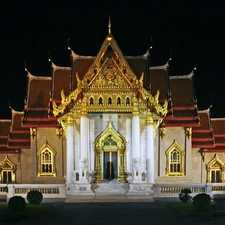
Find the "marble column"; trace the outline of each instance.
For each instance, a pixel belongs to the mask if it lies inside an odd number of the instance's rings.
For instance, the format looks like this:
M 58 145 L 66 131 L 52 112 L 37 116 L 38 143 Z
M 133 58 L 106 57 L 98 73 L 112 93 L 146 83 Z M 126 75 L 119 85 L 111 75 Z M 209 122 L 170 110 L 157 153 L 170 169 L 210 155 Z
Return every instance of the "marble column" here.
M 80 180 L 85 180 L 87 179 L 86 174 L 88 170 L 89 159 L 88 155 L 88 151 L 89 133 L 89 119 L 86 114 L 85 116 L 81 116 L 80 127 L 80 132 L 81 144 L 80 146 L 81 150 L 80 167 Z
M 132 122 L 132 166 L 133 178 L 133 182 L 141 182 L 141 165 L 140 148 L 140 120 L 139 115 L 133 115 Z
M 133 116 L 132 121 L 132 156 L 133 160 L 135 158 L 140 158 L 140 120 L 139 116 Z
M 88 117 L 84 116 L 81 117 L 80 126 L 80 133 L 81 143 L 80 141 L 81 145 L 81 159 L 83 158 L 88 159 L 88 149 L 89 133 L 88 129 L 89 127 L 89 121 Z
M 147 147 L 147 156 L 146 160 L 147 174 L 147 182 L 150 183 L 154 183 L 155 170 L 154 167 L 154 140 L 153 123 L 153 118 L 150 112 L 148 112 L 147 120 L 146 121 L 147 136 L 146 140 L 147 139 L 146 143 Z
M 68 117 L 67 122 L 67 172 L 66 183 L 68 184 L 72 183 L 72 173 L 74 169 L 74 129 L 73 125 L 74 121 L 72 117 Z

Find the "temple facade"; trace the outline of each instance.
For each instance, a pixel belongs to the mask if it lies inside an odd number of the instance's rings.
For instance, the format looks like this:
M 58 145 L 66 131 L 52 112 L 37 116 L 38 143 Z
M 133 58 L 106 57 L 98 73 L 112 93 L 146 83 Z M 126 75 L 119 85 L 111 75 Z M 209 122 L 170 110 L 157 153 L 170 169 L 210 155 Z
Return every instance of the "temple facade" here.
M 108 33 L 96 56 L 78 56 L 71 48 L 71 67 L 60 67 L 51 62 L 52 68 L 52 76 L 35 76 L 27 70 L 28 82 L 27 95 L 23 111 L 19 112 L 12 109 L 12 120 L 0 120 L 0 183 L 37 184 L 66 184 L 66 195 L 124 194 L 129 195 L 152 195 L 155 184 L 164 184 L 219 183 L 224 182 L 225 160 L 225 118 L 210 118 L 210 108 L 199 112 L 194 87 L 194 71 L 187 75 L 173 76 L 169 73 L 169 62 L 161 65 L 152 66 L 150 60 L 150 50 L 140 56 L 124 56 L 111 32 L 110 23 Z

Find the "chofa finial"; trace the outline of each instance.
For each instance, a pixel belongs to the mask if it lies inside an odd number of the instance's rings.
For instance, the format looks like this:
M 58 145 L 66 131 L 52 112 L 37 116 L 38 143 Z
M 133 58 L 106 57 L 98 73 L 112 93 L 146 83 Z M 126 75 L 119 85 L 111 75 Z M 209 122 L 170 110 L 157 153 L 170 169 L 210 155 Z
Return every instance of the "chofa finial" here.
M 110 36 L 111 32 L 111 18 L 109 14 L 109 18 L 108 29 L 108 33 Z

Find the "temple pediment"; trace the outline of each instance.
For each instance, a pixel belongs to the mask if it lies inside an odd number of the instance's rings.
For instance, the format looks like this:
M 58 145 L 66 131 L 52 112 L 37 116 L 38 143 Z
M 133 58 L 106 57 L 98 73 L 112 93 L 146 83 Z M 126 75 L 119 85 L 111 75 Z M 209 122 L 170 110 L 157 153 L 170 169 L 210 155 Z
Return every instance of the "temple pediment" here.
M 60 105 L 56 105 L 53 101 L 54 115 L 56 116 L 60 115 L 61 116 L 66 114 L 73 109 L 73 115 L 83 115 L 90 112 L 128 112 L 145 116 L 149 110 L 155 115 L 161 117 L 165 116 L 167 112 L 167 101 L 163 106 L 158 102 L 159 92 L 156 93 L 156 96 L 152 96 L 150 92 L 143 87 L 143 79 L 146 74 L 142 73 L 139 79 L 132 70 L 125 58 L 110 31 L 102 45 L 94 61 L 82 79 L 79 76 L 78 72 L 76 73 L 77 87 L 69 96 L 65 96 L 62 90 L 61 96 L 62 100 Z

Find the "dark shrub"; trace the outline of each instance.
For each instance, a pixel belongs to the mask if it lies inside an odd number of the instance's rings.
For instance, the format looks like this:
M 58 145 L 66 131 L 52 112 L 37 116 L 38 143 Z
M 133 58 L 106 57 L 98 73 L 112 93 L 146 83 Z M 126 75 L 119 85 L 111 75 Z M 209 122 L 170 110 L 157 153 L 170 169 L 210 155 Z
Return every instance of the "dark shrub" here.
M 42 203 L 43 197 L 42 193 L 36 190 L 31 190 L 33 191 L 28 192 L 27 196 L 27 200 L 30 204 L 35 205 L 40 205 L 41 201 Z
M 16 212 L 23 211 L 25 209 L 26 205 L 25 199 L 23 197 L 19 196 L 14 196 L 10 198 L 8 203 L 8 207 L 10 211 Z
M 179 194 L 179 198 L 181 202 L 186 203 L 190 201 L 191 201 L 192 197 L 191 198 L 190 193 L 192 193 L 190 189 L 185 189 L 181 190 L 181 193 Z
M 210 204 L 210 195 L 208 195 L 204 193 L 201 193 L 193 197 L 193 203 L 194 207 L 200 211 L 204 210 L 205 209 L 209 208 Z

